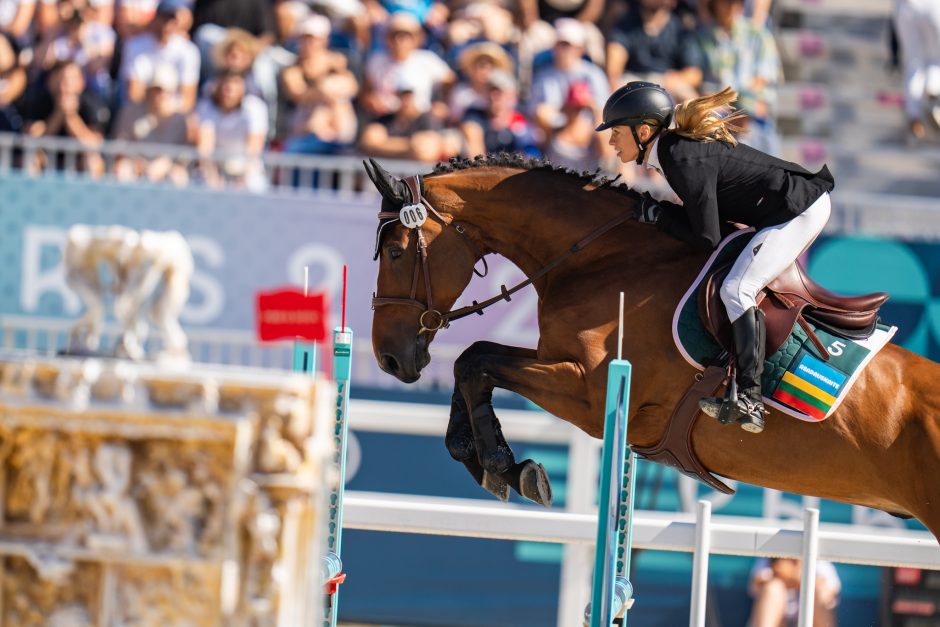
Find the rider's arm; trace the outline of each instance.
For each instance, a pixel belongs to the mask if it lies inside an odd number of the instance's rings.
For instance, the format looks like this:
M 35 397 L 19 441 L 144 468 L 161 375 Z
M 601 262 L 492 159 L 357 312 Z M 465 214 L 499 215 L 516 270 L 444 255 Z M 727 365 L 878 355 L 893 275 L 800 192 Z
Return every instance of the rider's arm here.
M 682 206 L 663 201 L 659 203 L 663 209 L 657 223 L 658 227 L 665 232 L 700 249 L 713 250 L 721 240 L 720 220 L 717 202 L 717 168 L 714 163 L 703 159 L 697 159 L 693 161 L 680 162 L 676 173 L 668 177 L 668 182 L 683 202 Z

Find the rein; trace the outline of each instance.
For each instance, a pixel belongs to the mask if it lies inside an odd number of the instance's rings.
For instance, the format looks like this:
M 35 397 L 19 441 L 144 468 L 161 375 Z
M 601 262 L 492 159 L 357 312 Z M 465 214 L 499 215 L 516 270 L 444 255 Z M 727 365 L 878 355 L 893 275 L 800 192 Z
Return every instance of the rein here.
M 417 235 L 418 257 L 409 298 L 378 297 L 373 293 L 372 308 L 387 305 L 399 305 L 415 307 L 423 311 L 419 320 L 420 325 L 419 336 L 425 332 L 432 332 L 449 327 L 451 322 L 473 314 L 483 315 L 483 310 L 500 301 L 511 301 L 512 295 L 530 285 L 550 272 L 574 254 L 580 251 L 613 228 L 621 224 L 634 215 L 632 212 L 624 212 L 605 223 L 574 244 L 566 251 L 541 268 L 530 277 L 507 289 L 505 285 L 501 285 L 500 293 L 482 302 L 473 301 L 472 305 L 442 313 L 433 308 L 427 248 L 427 243 L 420 225 L 413 228 Z M 403 208 L 425 207 L 430 213 L 438 218 L 445 227 L 452 224 L 440 214 L 421 193 L 421 176 L 411 176 L 403 179 L 411 193 L 413 204 Z M 423 303 L 416 298 L 419 279 L 423 269 L 427 303 Z M 401 214 L 393 212 L 379 212 L 379 220 L 401 221 Z M 455 223 L 455 228 L 463 235 L 465 231 Z

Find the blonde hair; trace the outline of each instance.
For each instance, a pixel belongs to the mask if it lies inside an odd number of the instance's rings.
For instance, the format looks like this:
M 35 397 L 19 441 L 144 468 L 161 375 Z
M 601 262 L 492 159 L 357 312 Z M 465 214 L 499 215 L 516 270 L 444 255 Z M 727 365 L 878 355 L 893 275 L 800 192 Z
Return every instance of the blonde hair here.
M 675 127 L 672 131 L 681 136 L 698 141 L 724 141 L 736 146 L 737 141 L 734 134 L 743 131 L 744 127 L 738 123 L 748 116 L 744 111 L 737 110 L 730 104 L 739 98 L 737 92 L 729 86 L 718 93 L 691 99 L 676 106 L 675 113 Z

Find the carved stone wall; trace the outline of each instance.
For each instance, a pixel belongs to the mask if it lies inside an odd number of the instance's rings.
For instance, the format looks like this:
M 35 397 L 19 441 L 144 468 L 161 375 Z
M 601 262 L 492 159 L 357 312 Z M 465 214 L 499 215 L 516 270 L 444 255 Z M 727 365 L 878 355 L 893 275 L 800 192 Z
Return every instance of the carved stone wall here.
M 297 375 L 194 365 L 175 371 L 114 360 L 57 358 L 42 359 L 19 354 L 0 354 L 0 626 L 117 627 L 213 626 L 217 625 L 293 627 L 314 622 L 321 601 L 319 571 L 326 510 L 323 501 L 333 476 L 325 470 L 333 444 L 329 426 L 333 385 Z

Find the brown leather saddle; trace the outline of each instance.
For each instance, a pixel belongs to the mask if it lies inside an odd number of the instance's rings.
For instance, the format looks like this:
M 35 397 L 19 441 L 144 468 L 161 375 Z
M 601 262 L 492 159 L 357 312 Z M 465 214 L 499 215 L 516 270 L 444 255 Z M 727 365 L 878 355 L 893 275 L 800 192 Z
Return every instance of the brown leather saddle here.
M 830 291 L 814 282 L 805 272 L 799 262 L 794 262 L 786 271 L 769 284 L 758 297 L 758 306 L 765 315 L 767 333 L 766 342 L 766 355 L 772 355 L 781 347 L 797 323 L 805 331 L 823 359 L 828 360 L 828 352 L 810 325 L 810 321 L 836 335 L 852 339 L 861 339 L 871 336 L 878 321 L 878 310 L 889 297 L 887 293 L 879 292 L 857 296 L 843 296 Z M 725 307 L 720 297 L 720 288 L 735 261 L 731 260 L 714 268 L 706 275 L 698 292 L 699 314 L 707 330 L 727 352 L 733 346 L 731 327 Z
M 851 339 L 863 339 L 873 333 L 878 322 L 878 311 L 889 295 L 880 292 L 858 296 L 843 296 L 827 290 L 810 279 L 796 261 L 782 274 L 768 285 L 758 297 L 758 305 L 765 315 L 767 331 L 766 354 L 771 356 L 786 341 L 796 324 L 801 326 L 824 359 L 829 359 L 829 354 L 808 321 L 834 334 Z M 669 466 L 725 494 L 733 494 L 734 490 L 709 472 L 700 461 L 692 446 L 692 431 L 696 420 L 701 414 L 697 400 L 714 394 L 727 378 L 728 370 L 724 363 L 709 366 L 692 384 L 674 409 L 660 442 L 650 447 L 632 446 L 633 451 L 646 459 Z M 731 326 L 725 307 L 720 297 L 720 287 L 733 265 L 732 261 L 717 265 L 707 273 L 698 290 L 699 313 L 707 330 L 730 355 L 733 344 Z

